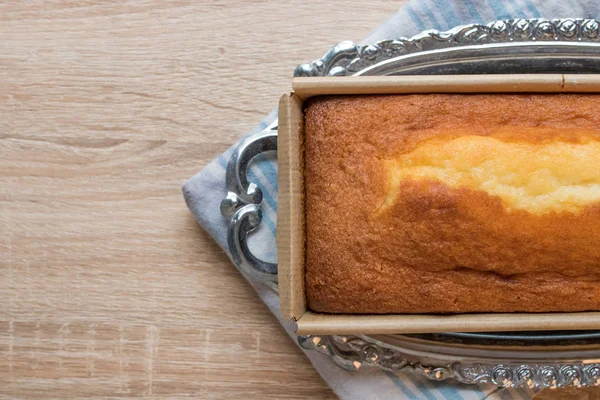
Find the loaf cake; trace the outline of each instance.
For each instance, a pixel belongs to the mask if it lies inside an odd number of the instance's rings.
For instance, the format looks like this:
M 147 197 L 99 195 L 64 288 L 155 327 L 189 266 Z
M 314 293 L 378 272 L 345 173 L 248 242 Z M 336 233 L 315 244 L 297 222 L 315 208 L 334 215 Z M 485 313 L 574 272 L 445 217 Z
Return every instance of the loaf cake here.
M 337 96 L 311 98 L 306 105 L 304 123 L 304 173 L 306 232 L 305 292 L 308 308 L 314 312 L 364 314 L 409 313 L 536 312 L 600 310 L 600 114 L 596 102 L 600 96 L 589 94 L 418 94 L 410 95 Z

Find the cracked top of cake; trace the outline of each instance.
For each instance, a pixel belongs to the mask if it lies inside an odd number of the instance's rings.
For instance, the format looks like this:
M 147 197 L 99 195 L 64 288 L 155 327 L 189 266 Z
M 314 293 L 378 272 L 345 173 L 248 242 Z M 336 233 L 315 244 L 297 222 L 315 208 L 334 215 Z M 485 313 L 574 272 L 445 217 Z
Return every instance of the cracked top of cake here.
M 317 97 L 309 101 L 305 114 L 306 288 L 308 307 L 315 312 L 342 313 L 390 313 L 527 312 L 600 310 L 600 114 L 596 110 L 594 94 L 418 94 L 408 95 L 344 96 Z

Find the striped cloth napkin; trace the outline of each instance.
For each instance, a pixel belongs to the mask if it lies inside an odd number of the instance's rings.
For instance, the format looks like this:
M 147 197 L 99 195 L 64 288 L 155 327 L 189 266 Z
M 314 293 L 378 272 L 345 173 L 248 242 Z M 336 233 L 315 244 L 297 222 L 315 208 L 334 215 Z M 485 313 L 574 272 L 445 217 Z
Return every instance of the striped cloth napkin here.
M 361 44 L 367 44 L 388 38 L 409 37 L 427 29 L 446 30 L 458 25 L 470 23 L 486 23 L 494 20 L 520 18 L 565 18 L 569 17 L 598 18 L 598 9 L 593 1 L 504 0 L 412 0 L 386 22 L 370 34 Z M 396 373 L 384 372 L 373 368 L 354 372 L 347 372 L 334 365 L 326 356 L 314 351 L 305 351 L 306 355 L 323 378 L 340 398 L 345 400 L 386 399 L 529 399 L 536 393 L 527 389 L 500 389 L 494 386 L 469 386 L 450 381 L 435 382 L 410 372 Z M 188 206 L 202 226 L 229 255 L 226 242 L 227 221 L 220 213 L 219 205 L 226 193 L 225 184 L 225 168 L 233 150 L 238 144 L 234 144 L 229 150 L 219 156 L 183 185 L 183 193 Z M 258 184 L 263 192 L 263 223 L 251 236 L 251 247 L 256 255 L 266 261 L 276 262 L 277 256 L 275 241 L 277 204 L 277 162 L 274 156 L 258 156 L 249 168 L 250 181 Z M 294 326 L 280 317 L 278 294 L 264 286 L 253 284 L 262 299 L 276 316 L 295 342 Z M 261 131 L 278 117 L 275 109 L 249 135 Z

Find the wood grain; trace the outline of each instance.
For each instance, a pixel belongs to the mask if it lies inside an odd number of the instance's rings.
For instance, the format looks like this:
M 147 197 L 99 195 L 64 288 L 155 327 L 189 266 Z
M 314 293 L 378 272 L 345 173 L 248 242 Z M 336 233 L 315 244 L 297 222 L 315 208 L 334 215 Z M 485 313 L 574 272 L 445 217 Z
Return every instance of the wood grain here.
M 291 71 L 298 63 L 312 60 L 341 39 L 359 40 L 398 9 L 404 1 L 337 2 L 305 1 L 113 1 L 1 2 L 0 6 L 0 299 L 0 398 L 67 398 L 335 398 L 331 392 L 218 247 L 198 226 L 183 202 L 179 185 L 251 128 L 276 105 L 279 95 L 290 88 Z
M 0 3 L 0 299 L 0 397 L 37 399 L 60 398 L 210 398 L 227 399 L 336 398 L 215 243 L 199 228 L 182 200 L 180 185 L 259 122 L 276 104 L 280 94 L 290 89 L 291 72 L 298 63 L 313 60 L 341 39 L 359 40 L 406 2 L 381 0 L 336 2 L 257 0 L 203 1 L 7 1 Z

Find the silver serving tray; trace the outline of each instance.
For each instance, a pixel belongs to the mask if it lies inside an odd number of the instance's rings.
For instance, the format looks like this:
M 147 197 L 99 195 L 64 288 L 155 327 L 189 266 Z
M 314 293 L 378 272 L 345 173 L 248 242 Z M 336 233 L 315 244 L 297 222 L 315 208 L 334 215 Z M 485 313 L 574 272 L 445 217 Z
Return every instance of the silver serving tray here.
M 412 369 L 434 380 L 453 378 L 464 383 L 493 383 L 500 386 L 543 388 L 600 386 L 600 331 L 549 331 L 545 332 L 455 333 L 411 335 L 299 336 L 298 340 L 302 347 L 327 354 L 335 364 L 347 370 L 357 370 L 367 365 L 393 371 Z M 413 37 L 385 40 L 366 46 L 359 46 L 351 42 L 341 42 L 326 53 L 322 58 L 296 68 L 294 76 L 402 75 L 427 74 L 581 73 L 600 73 L 600 22 L 590 19 L 518 19 L 492 22 L 486 25 L 465 25 L 443 32 L 429 30 Z M 229 218 L 228 247 L 239 270 L 253 280 L 277 289 L 277 265 L 259 260 L 248 250 L 247 235 L 262 222 L 261 208 L 262 192 L 257 185 L 248 181 L 246 174 L 249 161 L 260 153 L 277 150 L 277 121 L 263 131 L 244 140 L 232 155 L 227 168 L 226 179 L 228 194 L 221 204 L 221 213 Z

